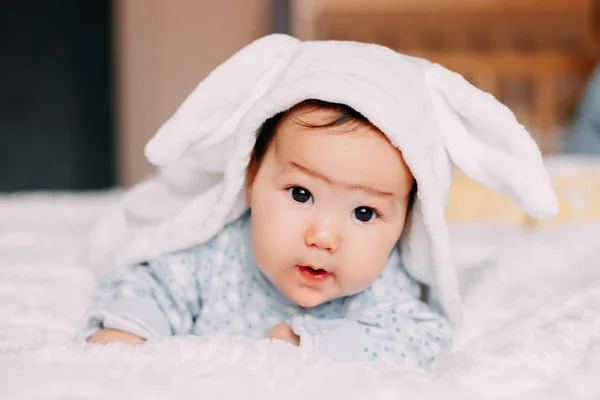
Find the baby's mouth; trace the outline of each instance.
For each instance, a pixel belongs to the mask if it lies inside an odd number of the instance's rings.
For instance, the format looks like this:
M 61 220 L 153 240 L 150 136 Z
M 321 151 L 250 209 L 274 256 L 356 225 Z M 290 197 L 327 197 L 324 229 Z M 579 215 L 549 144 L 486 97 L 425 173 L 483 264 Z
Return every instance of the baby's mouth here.
M 324 281 L 328 278 L 331 273 L 324 269 L 320 269 L 310 266 L 298 266 L 298 269 L 302 278 L 306 281 L 310 283 L 320 283 Z

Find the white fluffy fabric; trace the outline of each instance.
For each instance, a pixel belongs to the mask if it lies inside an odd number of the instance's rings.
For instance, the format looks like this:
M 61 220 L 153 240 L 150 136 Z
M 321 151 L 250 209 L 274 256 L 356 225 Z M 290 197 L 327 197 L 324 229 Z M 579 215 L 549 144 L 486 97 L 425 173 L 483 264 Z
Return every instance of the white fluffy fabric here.
M 348 105 L 360 112 L 385 134 L 393 145 L 399 148 L 418 185 L 416 200 L 400 240 L 405 268 L 414 278 L 430 287 L 430 303 L 446 314 L 455 325 L 461 322 L 462 308 L 455 266 L 449 262 L 450 248 L 444 212 L 451 181 L 451 162 L 477 182 L 503 193 L 535 218 L 548 218 L 558 213 L 558 203 L 536 144 L 509 109 L 469 83 L 461 76 L 426 60 L 403 55 L 379 45 L 340 41 L 300 41 L 290 36 L 277 34 L 264 37 L 248 45 L 217 68 L 194 90 L 146 147 L 147 158 L 160 168 L 158 173 L 136 186 L 92 235 L 90 259 L 100 266 L 100 273 L 117 262 L 137 261 L 203 243 L 222 229 L 225 224 L 239 217 L 248 206 L 245 197 L 246 170 L 256 139 L 256 133 L 265 120 L 307 99 L 315 99 Z
M 286 344 L 264 340 L 257 342 L 238 337 L 179 337 L 136 348 L 123 345 L 87 346 L 71 341 L 78 322 L 87 304 L 94 279 L 89 267 L 80 263 L 79 253 L 86 234 L 98 212 L 104 211 L 120 197 L 119 193 L 91 195 L 27 195 L 0 197 L 0 398 L 155 399 L 350 399 L 516 399 L 539 400 L 600 399 L 600 278 L 600 222 L 540 232 L 521 232 L 478 227 L 450 227 L 454 263 L 460 266 L 464 305 L 464 323 L 459 329 L 456 350 L 438 362 L 431 373 L 336 363 Z

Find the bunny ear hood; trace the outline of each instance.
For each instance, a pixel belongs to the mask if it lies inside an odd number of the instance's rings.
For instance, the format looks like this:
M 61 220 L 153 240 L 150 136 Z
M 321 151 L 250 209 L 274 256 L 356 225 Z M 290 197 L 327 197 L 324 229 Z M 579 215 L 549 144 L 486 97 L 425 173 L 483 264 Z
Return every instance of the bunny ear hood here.
M 535 143 L 509 110 L 489 95 L 472 86 L 459 75 L 425 60 L 403 55 L 378 45 L 332 41 L 302 42 L 285 35 L 270 35 L 251 43 L 212 72 L 190 95 L 147 145 L 146 155 L 159 169 L 158 173 L 130 190 L 121 205 L 93 231 L 90 255 L 94 264 L 137 261 L 198 244 L 208 240 L 247 209 L 245 185 L 246 171 L 258 130 L 265 120 L 307 99 L 314 99 L 345 104 L 359 111 L 384 133 L 401 152 L 418 185 L 417 199 L 400 240 L 406 269 L 415 279 L 430 286 L 433 300 L 455 324 L 461 319 L 461 302 L 456 270 L 450 262 L 449 238 L 444 211 L 450 187 L 452 163 L 475 181 L 505 194 L 534 217 L 547 218 L 558 212 L 558 203 Z

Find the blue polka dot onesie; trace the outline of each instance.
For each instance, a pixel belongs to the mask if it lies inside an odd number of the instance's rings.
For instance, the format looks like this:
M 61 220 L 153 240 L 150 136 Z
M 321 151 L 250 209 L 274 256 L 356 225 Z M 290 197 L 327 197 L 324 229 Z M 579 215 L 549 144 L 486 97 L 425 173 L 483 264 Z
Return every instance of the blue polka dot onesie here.
M 86 339 L 102 328 L 120 329 L 153 340 L 169 336 L 190 334 L 197 335 L 224 334 L 241 335 L 261 340 L 275 324 L 286 321 L 300 338 L 300 345 L 339 361 L 366 362 L 373 361 L 426 368 L 441 351 L 449 347 L 452 334 L 451 327 L 445 318 L 434 312 L 420 300 L 420 286 L 403 270 L 399 248 L 394 249 L 379 277 L 368 289 L 357 294 L 336 299 L 312 308 L 304 308 L 297 305 L 276 289 L 256 265 L 250 243 L 250 212 L 227 226 L 210 241 L 194 248 L 166 255 L 154 260 L 121 268 L 98 284 L 94 291 L 92 307 L 85 317 L 80 334 Z

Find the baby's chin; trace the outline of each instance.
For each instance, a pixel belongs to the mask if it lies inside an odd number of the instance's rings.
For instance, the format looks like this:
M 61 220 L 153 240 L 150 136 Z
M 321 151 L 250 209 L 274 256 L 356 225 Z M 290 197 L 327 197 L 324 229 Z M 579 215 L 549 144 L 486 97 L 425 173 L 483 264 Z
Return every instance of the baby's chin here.
M 331 298 L 326 296 L 324 293 L 307 288 L 295 288 L 291 291 L 285 291 L 284 294 L 291 300 L 299 306 L 306 308 L 311 308 L 315 307 L 332 300 L 336 297 Z

